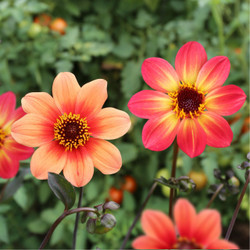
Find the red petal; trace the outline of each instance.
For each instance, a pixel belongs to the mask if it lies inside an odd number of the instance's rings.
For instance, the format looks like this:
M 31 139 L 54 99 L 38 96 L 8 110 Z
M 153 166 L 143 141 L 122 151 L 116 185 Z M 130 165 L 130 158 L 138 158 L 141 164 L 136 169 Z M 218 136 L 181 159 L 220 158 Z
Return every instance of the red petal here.
M 164 249 L 171 248 L 168 244 L 158 240 L 158 239 L 153 238 L 148 236 L 138 236 L 132 243 L 132 247 L 135 249 Z
M 7 92 L 1 95 L 0 96 L 0 127 L 3 127 L 5 124 L 6 123 L 13 118 L 13 114 L 15 109 L 16 103 L 16 98 L 14 93 L 12 92 Z
M 207 249 L 239 249 L 239 247 L 235 244 L 226 240 L 222 239 L 218 239 L 206 246 Z
M 20 161 L 16 160 L 8 155 L 6 153 L 4 150 L 1 150 L 0 153 L 0 177 L 6 179 L 8 179 L 14 177 L 17 173 L 19 169 L 19 162 Z

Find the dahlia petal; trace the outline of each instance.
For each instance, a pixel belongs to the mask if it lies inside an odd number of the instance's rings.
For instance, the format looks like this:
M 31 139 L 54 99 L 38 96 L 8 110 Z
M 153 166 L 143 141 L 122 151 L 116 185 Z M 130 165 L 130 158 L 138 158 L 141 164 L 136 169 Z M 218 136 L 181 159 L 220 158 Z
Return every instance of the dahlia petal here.
M 218 239 L 206 246 L 207 249 L 239 249 L 239 247 L 235 244 L 226 240 L 222 239 Z
M 201 68 L 207 60 L 207 55 L 205 50 L 203 46 L 199 43 L 195 41 L 190 41 L 181 47 L 176 56 L 175 63 L 175 65 L 176 71 L 179 77 L 179 79 L 185 83 L 189 83 L 193 84 L 196 80 L 199 72 Z
M 12 116 L 15 109 L 16 103 L 16 98 L 14 93 L 9 91 L 10 92 L 3 93 L 5 94 L 0 95 L 0 115 L 1 113 L 0 120 L 0 127 L 3 127 L 11 118 L 12 120 Z
M 181 237 L 192 238 L 193 228 L 196 221 L 196 213 L 195 209 L 191 203 L 188 200 L 179 198 L 181 199 L 178 199 L 174 207 L 174 217 L 175 221 L 179 234 Z
M 221 234 L 221 219 L 220 215 L 216 210 L 210 209 L 207 209 L 203 210 L 197 215 L 196 220 L 195 226 L 193 234 L 193 238 L 197 241 L 196 242 L 205 246 L 206 246 L 213 242 L 219 238 Z
M 73 185 L 77 187 L 81 187 L 85 185 L 90 181 L 93 176 L 94 170 L 93 162 L 85 147 L 80 147 L 75 150 L 67 152 L 67 163 L 63 171 L 65 178 Z
M 172 143 L 177 133 L 178 127 L 180 122 L 176 115 L 173 111 L 171 111 L 166 114 L 159 117 L 155 117 L 149 120 L 145 125 L 142 132 L 142 140 L 145 147 L 151 150 L 156 151 L 160 151 L 164 150 L 169 147 Z
M 233 137 L 233 133 L 228 123 L 225 119 L 213 112 L 207 111 L 200 116 L 198 117 L 198 121 L 204 130 L 207 136 L 207 145 L 214 147 L 220 148 L 227 147 L 231 144 Z
M 160 116 L 166 113 L 172 109 L 172 105 L 171 104 L 172 102 L 169 96 L 161 92 L 150 90 L 143 90 L 133 95 L 128 104 L 128 107 L 131 112 L 135 115 L 139 117 L 148 119 L 153 117 Z
M 130 119 L 128 115 L 128 114 L 123 111 L 113 108 L 103 108 L 92 120 L 88 121 L 88 125 L 90 128 L 89 130 L 91 134 L 91 136 L 96 137 L 101 139 L 105 139 L 109 140 L 118 138 L 122 136 L 127 132 L 131 125 Z
M 57 141 L 52 141 L 38 148 L 34 153 L 31 159 L 30 167 L 31 169 L 31 173 L 38 179 L 47 179 L 48 177 L 48 172 L 52 172 L 58 174 L 61 172 L 64 167 L 66 163 L 67 157 L 67 152 L 66 154 L 65 149 L 63 146 L 59 145 Z
M 100 139 L 94 138 L 90 138 L 90 140 L 85 145 L 88 152 L 93 162 L 94 166 L 104 174 L 111 174 L 115 173 L 119 171 L 122 165 L 122 160 L 120 152 L 114 145 L 107 141 Z
M 165 247 L 169 247 L 173 246 L 176 241 L 176 235 L 174 226 L 170 218 L 162 212 L 161 211 L 153 210 L 145 210 L 142 215 L 141 222 L 143 230 L 147 236 L 158 240 L 162 242 L 165 242 Z
M 147 236 L 138 236 L 132 243 L 132 247 L 135 249 L 165 249 L 170 248 L 167 243 L 162 242 L 157 239 Z
M 220 87 L 213 90 L 207 94 L 205 102 L 206 102 L 206 106 L 207 110 L 212 111 L 222 116 L 231 115 L 238 111 L 242 106 L 244 103 L 246 99 L 246 95 L 243 90 L 239 87 L 235 85 L 228 85 L 226 86 Z
M 40 114 L 45 117 L 49 120 L 55 122 L 57 118 L 61 115 L 61 113 L 57 107 L 53 98 L 48 93 L 42 92 L 39 92 L 35 93 L 30 93 L 26 95 L 25 96 L 22 100 L 22 106 L 25 112 L 27 113 L 31 113 Z
M 179 126 L 179 128 L 177 136 L 177 142 L 181 150 L 186 153 L 186 154 L 192 158 L 197 156 L 201 154 L 204 150 L 206 145 L 206 133 L 197 121 L 198 120 L 194 119 L 186 118 L 187 119 L 183 119 Z
M 203 66 L 200 71 L 197 78 L 196 85 L 197 89 L 206 93 L 218 87 L 222 86 L 225 81 L 228 77 L 230 70 L 230 62 L 228 58 L 224 56 L 216 56 L 207 61 Z
M 80 87 L 73 73 L 67 72 L 63 72 L 58 74 L 53 83 L 52 90 L 53 95 L 55 103 L 58 108 L 61 112 L 61 113 L 65 113 L 69 114 L 69 112 L 74 113 L 75 109 L 75 105 L 77 96 L 80 90 Z
M 76 104 L 76 111 L 75 109 L 76 114 L 80 114 L 83 117 L 87 117 L 87 119 L 91 119 L 91 117 L 100 111 L 107 98 L 107 83 L 105 80 L 101 79 L 97 79 L 97 80 L 92 81 L 83 85 L 78 94 Z
M 54 136 L 54 123 L 41 116 L 37 114 L 28 114 L 12 124 L 12 132 L 11 134 L 15 140 L 19 143 L 29 147 L 36 147 L 49 142 L 53 140 Z
M 4 150 L 1 150 L 0 153 L 0 177 L 6 179 L 8 179 L 14 177 L 17 173 L 19 169 L 19 161 L 14 159 L 15 158 L 10 157 Z
M 165 60 L 161 58 L 152 57 L 147 59 L 143 62 L 141 70 L 144 81 L 152 88 L 156 90 L 164 92 L 173 91 L 177 90 L 179 85 L 179 79 L 177 74 L 171 64 L 170 64 Z

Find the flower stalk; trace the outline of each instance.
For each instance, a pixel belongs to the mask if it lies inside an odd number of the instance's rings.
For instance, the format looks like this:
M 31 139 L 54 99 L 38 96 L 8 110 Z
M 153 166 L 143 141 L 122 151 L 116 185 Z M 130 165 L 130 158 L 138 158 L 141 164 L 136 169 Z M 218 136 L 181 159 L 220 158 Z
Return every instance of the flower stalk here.
M 218 187 L 217 189 L 211 198 L 206 207 L 207 208 L 209 208 L 214 200 L 220 192 L 224 186 L 225 185 L 221 183 Z

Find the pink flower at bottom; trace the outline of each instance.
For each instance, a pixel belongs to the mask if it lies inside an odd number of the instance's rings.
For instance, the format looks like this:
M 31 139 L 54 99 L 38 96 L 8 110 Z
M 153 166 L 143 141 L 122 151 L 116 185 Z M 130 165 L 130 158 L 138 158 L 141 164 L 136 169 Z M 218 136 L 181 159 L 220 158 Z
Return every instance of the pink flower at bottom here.
M 174 207 L 174 217 L 176 228 L 170 218 L 161 211 L 153 210 L 145 210 L 142 215 L 141 223 L 145 235 L 137 237 L 132 243 L 133 248 L 138 249 L 239 249 L 238 245 L 223 239 L 218 239 L 221 235 L 221 219 L 220 215 L 216 210 L 210 209 L 205 209 L 197 214 L 192 204 L 188 200 L 180 198 L 176 203 Z

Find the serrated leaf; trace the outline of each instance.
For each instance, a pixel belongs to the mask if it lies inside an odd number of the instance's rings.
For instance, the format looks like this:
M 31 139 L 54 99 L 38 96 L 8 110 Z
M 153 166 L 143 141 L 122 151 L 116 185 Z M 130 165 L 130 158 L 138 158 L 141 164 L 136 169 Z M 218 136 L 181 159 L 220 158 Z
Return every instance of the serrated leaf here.
M 51 189 L 54 193 L 58 199 L 59 199 L 63 202 L 65 206 L 65 210 L 67 210 L 71 208 L 74 205 L 76 197 L 75 191 L 72 185 L 63 177 L 54 173 L 48 173 L 48 183 Z

